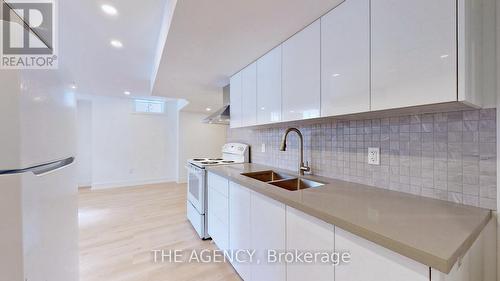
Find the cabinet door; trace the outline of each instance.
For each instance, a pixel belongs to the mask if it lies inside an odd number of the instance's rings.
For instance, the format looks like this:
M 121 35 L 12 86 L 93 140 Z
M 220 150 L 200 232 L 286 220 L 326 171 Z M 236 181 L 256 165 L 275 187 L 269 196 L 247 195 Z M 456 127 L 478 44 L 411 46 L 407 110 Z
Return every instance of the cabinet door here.
M 254 62 L 242 70 L 242 126 L 249 126 L 256 125 L 257 121 L 257 67 L 255 62 Z
M 283 95 L 282 101 L 283 121 L 299 120 L 302 119 L 315 118 L 320 116 L 320 36 L 320 20 L 318 20 L 283 43 L 282 47 L 283 57 L 282 79 Z
M 207 173 L 208 199 L 207 201 L 208 205 L 208 233 L 219 248 L 220 249 L 224 250 L 229 248 L 229 201 L 228 197 L 229 181 L 224 178 L 212 173 Z
M 278 202 L 265 196 L 252 192 L 251 197 L 251 221 L 250 225 L 251 229 L 252 245 L 252 249 L 256 249 L 256 255 L 261 263 L 254 263 L 251 270 L 252 280 L 265 281 L 286 281 L 286 264 L 267 263 L 267 250 L 285 251 L 286 247 L 285 238 L 286 233 L 285 220 L 286 213 L 284 204 Z
M 459 262 L 456 262 L 451 270 L 447 275 L 433 268 L 431 271 L 431 281 L 493 281 L 497 280 L 496 267 L 496 249 L 491 242 L 496 240 L 496 220 L 491 220 L 488 225 L 484 228 L 479 236 L 465 255 L 461 258 Z
M 405 0 L 378 0 L 371 3 L 371 32 L 372 66 L 371 75 L 372 79 L 371 102 L 371 110 L 378 110 L 453 101 L 457 101 L 457 49 L 456 0 L 421 0 L 417 1 Z
M 225 250 L 229 248 L 229 213 L 228 198 L 221 193 L 215 189 L 208 187 L 208 232 L 212 239 L 220 250 Z
M 262 57 L 257 62 L 257 120 L 258 124 L 264 124 L 281 121 L 281 115 L 282 91 L 281 82 L 282 48 L 283 47 L 279 46 L 274 49 Z
M 316 252 L 327 253 L 331 253 L 335 250 L 334 243 L 334 226 L 318 219 L 310 216 L 298 210 L 287 206 L 287 219 L 286 223 L 287 243 L 287 250 L 290 251 L 298 250 L 302 252 L 314 253 Z M 308 264 L 293 263 L 287 265 L 287 281 L 300 281 L 304 280 L 327 281 L 334 281 L 334 266 L 326 263 Z
M 230 215 L 229 224 L 230 249 L 233 251 L 242 250 L 247 250 L 251 249 L 251 240 L 250 217 L 250 201 L 251 191 L 248 189 L 237 184 L 230 182 L 229 201 L 229 210 Z M 247 263 L 237 263 L 236 261 L 232 263 L 234 268 L 242 278 L 244 281 L 250 281 L 251 275 L 251 264 Z
M 335 247 L 337 252 L 350 252 L 351 256 L 351 262 L 337 266 L 335 270 L 335 281 L 378 281 L 382 280 L 387 281 L 429 281 L 429 267 L 407 258 L 343 230 L 335 226 Z
M 237 128 L 242 126 L 242 75 L 240 71 L 230 78 L 230 117 L 231 115 L 230 122 L 230 128 Z
M 370 110 L 370 0 L 350 0 L 344 2 L 321 18 L 321 66 L 322 72 L 321 87 L 321 116 L 329 116 L 365 112 Z

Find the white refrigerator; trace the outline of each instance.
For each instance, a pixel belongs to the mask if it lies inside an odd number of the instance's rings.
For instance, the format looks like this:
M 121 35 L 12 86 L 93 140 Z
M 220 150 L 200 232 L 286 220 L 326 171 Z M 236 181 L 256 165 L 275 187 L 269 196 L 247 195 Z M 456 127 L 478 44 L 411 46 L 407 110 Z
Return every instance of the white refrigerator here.
M 75 143 L 75 97 L 57 78 L 57 72 L 46 70 L 0 70 L 0 244 L 0 281 L 78 281 L 78 215 L 77 186 L 74 167 Z

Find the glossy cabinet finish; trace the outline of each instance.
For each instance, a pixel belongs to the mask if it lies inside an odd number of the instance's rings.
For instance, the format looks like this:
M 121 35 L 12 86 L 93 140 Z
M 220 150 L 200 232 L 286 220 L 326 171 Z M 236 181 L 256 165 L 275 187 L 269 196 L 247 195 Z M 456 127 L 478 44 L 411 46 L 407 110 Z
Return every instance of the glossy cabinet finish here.
M 253 263 L 240 264 L 232 262 L 233 267 L 245 281 L 277 280 L 298 281 L 304 280 L 331 281 L 431 281 L 494 281 L 496 276 L 495 249 L 488 241 L 494 241 L 496 233 L 495 221 L 491 220 L 469 251 L 453 268 L 449 274 L 444 274 L 416 261 L 401 255 L 317 218 L 268 197 L 239 184 L 228 181 L 228 186 L 217 179 L 222 188 L 215 189 L 209 186 L 209 194 L 212 193 L 209 204 L 219 204 L 221 208 L 215 208 L 213 216 L 219 225 L 210 225 L 212 238 L 220 249 L 241 250 L 251 249 L 257 252 Z M 267 263 L 267 250 L 285 251 L 292 254 L 296 251 L 304 253 L 345 252 L 351 253 L 348 262 L 335 266 L 320 263 L 310 264 L 289 262 L 277 263 Z M 222 211 L 225 207 L 229 216 L 228 227 L 224 227 Z M 226 249 L 224 242 L 227 234 L 229 238 L 229 247 Z M 230 199 L 223 199 L 226 189 Z
M 281 88 L 282 80 L 282 47 L 280 45 L 262 57 L 257 62 L 257 124 L 266 124 L 281 121 L 282 109 L 281 111 L 282 99 L 282 86 Z
M 235 74 L 230 78 L 230 128 L 237 128 L 242 126 L 242 74 L 243 73 L 239 72 Z
M 251 276 L 252 280 L 265 281 L 286 281 L 286 266 L 284 263 L 280 264 L 273 264 L 267 263 L 267 250 L 271 250 L 283 251 L 286 247 L 286 214 L 285 205 L 279 202 L 257 193 L 253 192 L 251 195 L 251 221 L 250 225 L 251 229 L 252 249 L 256 250 L 256 257 L 262 261 L 260 263 L 252 265 Z
M 283 43 L 282 48 L 283 55 L 282 70 L 282 112 L 283 121 L 288 121 L 306 119 L 320 117 L 320 79 L 320 19 L 313 23 Z
M 257 121 L 257 63 L 255 62 L 245 68 L 241 71 L 242 79 L 242 122 L 242 126 L 249 126 L 256 125 Z
M 440 1 L 426 0 L 417 1 L 403 0 L 379 0 L 371 2 L 371 77 L 372 81 L 371 96 L 371 110 L 379 110 L 438 103 L 443 102 L 457 101 L 457 27 L 456 0 L 444 0 Z
M 230 244 L 229 248 L 234 251 L 252 249 L 251 239 L 250 214 L 251 191 L 235 183 L 230 182 L 229 209 L 230 218 L 229 221 L 229 230 Z M 239 263 L 235 261 L 232 264 L 235 269 L 242 278 L 243 280 L 247 281 L 251 280 L 251 264 L 247 263 Z
M 370 0 L 347 0 L 321 18 L 321 116 L 330 116 L 366 112 L 370 110 Z
M 496 247 L 492 246 L 491 241 L 495 241 L 496 237 L 496 220 L 491 220 L 465 255 L 456 263 L 448 274 L 445 274 L 433 268 L 431 270 L 431 281 L 475 281 L 479 280 L 486 281 L 496 281 L 497 277 L 496 270 L 497 266 L 496 261 Z
M 228 188 L 229 182 L 228 180 L 213 174 L 209 173 L 208 174 L 208 233 L 220 249 L 224 250 L 229 249 L 229 207 Z
M 297 33 L 257 61 L 256 88 L 257 100 L 255 104 L 253 82 L 241 88 L 238 73 L 231 81 L 236 87 L 231 103 L 235 113 L 231 117 L 231 127 L 238 127 L 369 112 L 440 104 L 455 109 L 464 105 L 489 107 L 496 106 L 494 64 L 482 58 L 494 57 L 493 36 L 495 27 L 493 13 L 488 7 L 492 6 L 493 0 L 478 1 L 454 0 L 433 1 L 429 0 L 416 1 L 404 0 L 347 0 L 313 23 Z M 415 112 L 426 112 L 429 108 L 415 108 Z M 243 104 L 241 99 L 242 91 L 249 92 L 244 94 Z M 240 123 L 243 109 L 244 122 Z M 278 96 L 281 90 L 281 102 Z
M 408 281 L 429 281 L 429 267 L 393 252 L 341 229 L 337 226 L 335 229 L 335 247 L 337 252 L 350 252 L 351 256 L 351 262 L 346 264 L 335 267 L 335 281 L 399 281 L 403 280 Z
M 287 243 L 287 251 L 296 250 L 313 253 L 316 252 L 333 252 L 335 248 L 334 245 L 334 226 L 318 219 L 310 216 L 298 210 L 287 206 L 287 219 L 286 223 Z M 287 265 L 287 281 L 300 281 L 304 280 L 327 281 L 334 281 L 335 277 L 335 267 L 330 264 L 323 263 L 309 264 L 292 263 Z

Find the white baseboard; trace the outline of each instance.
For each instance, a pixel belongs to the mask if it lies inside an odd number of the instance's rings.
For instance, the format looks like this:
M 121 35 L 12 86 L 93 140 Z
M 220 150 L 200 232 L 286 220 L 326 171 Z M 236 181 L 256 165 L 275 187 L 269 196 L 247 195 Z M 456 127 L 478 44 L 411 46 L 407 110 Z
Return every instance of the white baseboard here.
M 139 180 L 125 181 L 109 182 L 99 183 L 95 183 L 91 185 L 92 189 L 106 189 L 113 188 L 128 187 L 144 185 L 152 184 L 156 184 L 170 182 L 175 182 L 175 179 L 167 178 L 161 178 L 157 179 Z
M 78 182 L 78 187 L 89 187 L 93 184 L 90 182 L 80 182 L 79 184 Z
M 187 183 L 187 178 L 185 177 L 181 178 L 178 178 L 176 182 L 176 183 L 180 184 L 184 184 Z

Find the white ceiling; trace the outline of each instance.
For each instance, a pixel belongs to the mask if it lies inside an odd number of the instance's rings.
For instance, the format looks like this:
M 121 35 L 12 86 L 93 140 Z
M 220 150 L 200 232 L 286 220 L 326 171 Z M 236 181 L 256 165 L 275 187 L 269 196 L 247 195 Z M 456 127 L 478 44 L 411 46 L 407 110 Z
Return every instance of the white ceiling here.
M 222 87 L 228 83 L 230 76 L 274 47 L 337 5 L 344 0 L 252 0 L 246 1 L 224 0 L 153 0 L 143 1 L 121 0 L 58 0 L 59 24 L 59 72 L 63 81 L 69 85 L 74 82 L 77 86 L 77 93 L 84 95 L 107 95 L 124 97 L 124 91 L 130 91 L 133 96 L 155 96 L 186 99 L 190 104 L 184 110 L 204 112 L 206 107 L 216 109 L 222 105 Z M 100 9 L 102 4 L 110 4 L 118 10 L 118 16 L 109 16 Z M 120 40 L 125 47 L 117 49 L 110 46 L 111 39 Z
M 124 97 L 124 91 L 130 91 L 133 96 L 146 96 L 151 94 L 150 87 L 154 59 L 157 48 L 158 38 L 166 0 L 150 0 L 146 1 L 118 0 L 59 0 L 59 69 L 64 80 L 69 84 L 74 81 L 78 85 L 77 93 L 91 95 L 108 95 Z M 112 4 L 118 11 L 118 16 L 109 16 L 101 10 L 101 4 Z M 110 46 L 110 39 L 120 40 L 124 46 L 120 50 Z
M 343 1 L 344 0 L 256 0 L 246 1 L 224 0 L 182 0 L 177 2 L 159 64 L 159 68 L 153 88 L 153 95 L 187 99 L 190 103 L 185 110 L 192 111 L 204 111 L 206 107 L 216 108 L 222 105 L 222 87 L 228 83 L 230 76 L 274 47 Z

